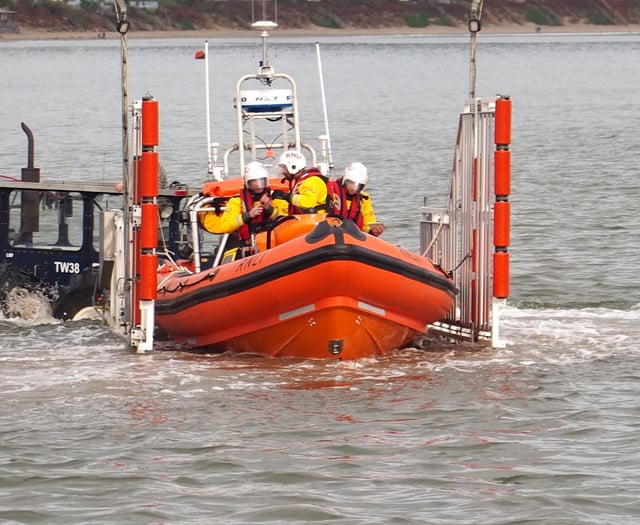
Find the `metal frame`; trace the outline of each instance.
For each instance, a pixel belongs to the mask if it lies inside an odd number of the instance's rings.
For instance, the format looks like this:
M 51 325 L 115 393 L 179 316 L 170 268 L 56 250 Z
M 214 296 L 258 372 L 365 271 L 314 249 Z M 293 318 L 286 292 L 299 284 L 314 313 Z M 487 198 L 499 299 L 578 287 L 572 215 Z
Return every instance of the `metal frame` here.
M 425 205 L 420 209 L 421 217 L 420 234 L 421 252 L 436 262 L 446 271 L 451 272 L 460 291 L 453 308 L 446 318 L 432 327 L 433 331 L 457 339 L 488 344 L 498 348 L 505 345 L 499 338 L 499 312 L 506 299 L 493 297 L 493 249 L 494 153 L 496 146 L 494 141 L 495 125 L 496 97 L 468 99 L 460 116 L 459 127 L 455 149 L 448 203 L 446 208 L 432 208 Z

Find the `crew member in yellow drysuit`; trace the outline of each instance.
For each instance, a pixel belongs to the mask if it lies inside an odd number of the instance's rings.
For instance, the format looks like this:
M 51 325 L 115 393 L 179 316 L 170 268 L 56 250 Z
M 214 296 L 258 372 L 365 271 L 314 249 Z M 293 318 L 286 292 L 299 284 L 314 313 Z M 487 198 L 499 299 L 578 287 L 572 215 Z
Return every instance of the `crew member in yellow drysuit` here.
M 273 191 L 273 197 L 290 201 L 289 215 L 308 213 L 326 213 L 327 185 L 327 180 L 317 168 L 313 167 L 306 168 L 306 159 L 301 153 L 295 150 L 289 150 L 282 153 L 277 162 L 280 172 L 289 183 L 290 192 L 286 193 L 278 190 Z
M 281 199 L 272 199 L 270 189 L 268 185 L 268 171 L 260 162 L 252 161 L 244 169 L 243 178 L 245 182 L 245 187 L 238 196 L 231 197 L 226 204 L 225 210 L 220 217 L 218 229 L 219 233 L 235 233 L 236 239 L 232 239 L 228 247 L 250 247 L 253 235 L 263 230 L 275 221 L 278 217 L 287 215 L 289 206 L 287 202 Z
M 330 213 L 355 222 L 360 229 L 375 236 L 381 235 L 385 229 L 384 224 L 378 222 L 373 207 L 370 195 L 363 191 L 368 181 L 368 170 L 362 163 L 354 162 L 346 166 L 343 176 L 328 183 L 328 209 Z

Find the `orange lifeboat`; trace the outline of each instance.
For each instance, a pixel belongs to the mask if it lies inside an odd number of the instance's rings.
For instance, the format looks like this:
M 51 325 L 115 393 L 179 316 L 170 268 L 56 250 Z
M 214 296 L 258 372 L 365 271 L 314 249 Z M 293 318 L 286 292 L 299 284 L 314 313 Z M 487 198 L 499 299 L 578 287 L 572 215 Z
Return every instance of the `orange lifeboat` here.
M 255 255 L 197 273 L 179 272 L 159 275 L 159 287 L 156 305 L 156 324 L 175 340 L 199 348 L 222 352 L 259 354 L 280 357 L 354 359 L 384 355 L 407 344 L 417 336 L 426 332 L 429 325 L 443 318 L 452 309 L 457 291 L 451 279 L 428 259 L 364 233 L 352 222 L 329 217 L 301 216 L 285 221 L 273 230 L 271 248 L 265 250 L 266 238 Z

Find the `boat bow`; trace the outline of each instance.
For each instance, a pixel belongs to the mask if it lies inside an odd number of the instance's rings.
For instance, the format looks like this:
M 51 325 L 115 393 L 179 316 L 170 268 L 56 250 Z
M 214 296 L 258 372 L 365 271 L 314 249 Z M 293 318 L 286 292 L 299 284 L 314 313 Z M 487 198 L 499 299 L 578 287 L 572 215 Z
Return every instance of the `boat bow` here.
M 156 313 L 158 324 L 175 339 L 197 347 L 208 347 L 212 350 L 292 357 L 351 359 L 381 355 L 404 345 L 427 330 L 429 324 L 443 318 L 450 309 L 457 291 L 447 275 L 424 258 L 361 232 L 353 222 L 330 219 L 321 222 L 308 234 L 254 255 L 199 274 L 177 274 L 165 280 L 158 294 Z

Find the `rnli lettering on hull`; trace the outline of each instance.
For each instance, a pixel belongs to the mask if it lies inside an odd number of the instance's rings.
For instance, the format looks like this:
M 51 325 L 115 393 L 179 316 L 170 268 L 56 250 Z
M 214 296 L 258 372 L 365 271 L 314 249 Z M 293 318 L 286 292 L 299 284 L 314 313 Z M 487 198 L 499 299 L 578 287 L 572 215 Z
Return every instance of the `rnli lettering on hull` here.
M 54 268 L 56 273 L 65 273 L 78 274 L 81 272 L 80 263 L 76 262 L 60 261 L 54 261 Z
M 264 253 L 254 255 L 250 257 L 245 259 L 241 259 L 237 266 L 235 270 L 236 272 L 240 272 L 246 269 L 260 265 L 264 257 Z

